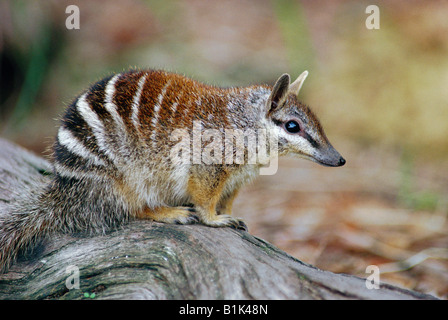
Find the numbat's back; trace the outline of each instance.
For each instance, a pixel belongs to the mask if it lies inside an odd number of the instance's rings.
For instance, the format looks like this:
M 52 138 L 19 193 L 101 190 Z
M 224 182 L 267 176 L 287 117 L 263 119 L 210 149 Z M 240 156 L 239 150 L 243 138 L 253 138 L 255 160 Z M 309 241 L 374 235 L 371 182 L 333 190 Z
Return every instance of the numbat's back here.
M 226 89 L 205 85 L 182 76 L 162 71 L 147 70 L 126 72 L 103 79 L 79 96 L 68 108 L 62 120 L 54 147 L 53 160 L 54 168 L 51 184 L 44 186 L 36 184 L 35 189 L 18 201 L 12 213 L 0 221 L 0 267 L 5 270 L 21 249 L 27 249 L 39 238 L 55 231 L 70 232 L 88 231 L 92 233 L 105 232 L 134 218 L 151 219 L 159 222 L 184 224 L 197 222 L 214 227 L 231 227 L 247 229 L 242 220 L 230 216 L 232 203 L 239 189 L 258 175 L 261 167 L 279 155 L 292 154 L 328 166 L 343 166 L 345 161 L 329 142 L 317 118 L 308 107 L 298 101 L 297 95 L 307 75 L 307 71 L 291 84 L 289 75 L 283 74 L 272 87 L 264 85 Z M 263 157 L 256 153 L 264 149 Z

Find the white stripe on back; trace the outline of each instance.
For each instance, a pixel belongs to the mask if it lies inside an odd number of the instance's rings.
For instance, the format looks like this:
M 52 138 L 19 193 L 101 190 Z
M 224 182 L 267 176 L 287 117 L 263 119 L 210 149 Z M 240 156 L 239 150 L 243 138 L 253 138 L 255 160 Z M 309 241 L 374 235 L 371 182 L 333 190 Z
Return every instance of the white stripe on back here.
M 105 166 L 105 164 L 98 156 L 93 153 L 83 145 L 81 141 L 80 141 L 72 134 L 70 130 L 60 126 L 58 133 L 58 142 L 68 150 L 76 155 L 81 157 L 96 165 Z
M 154 109 L 153 118 L 151 122 L 154 129 L 156 126 L 158 121 L 159 113 L 163 100 L 164 96 L 166 93 L 168 86 L 169 88 L 170 82 L 171 81 L 168 81 L 163 88 L 161 92 L 158 96 L 157 101 L 154 107 Z
M 154 109 L 153 116 L 151 121 L 152 129 L 151 139 L 154 143 L 156 136 L 156 131 L 159 115 L 159 113 L 164 97 L 169 86 L 171 81 L 168 81 L 163 88 L 161 92 L 158 96 L 157 101 L 154 107 Z M 154 146 L 155 148 L 155 143 Z
M 80 97 L 77 102 L 76 106 L 79 113 L 87 124 L 91 128 L 97 142 L 97 145 L 101 151 L 103 151 L 114 164 L 115 156 L 111 153 L 111 149 L 107 144 L 105 137 L 105 130 L 102 122 L 99 118 L 97 114 L 92 110 L 89 104 L 86 99 L 88 93 L 86 93 Z
M 177 108 L 179 104 L 178 102 L 174 102 L 171 106 L 171 119 L 170 119 L 172 124 L 174 123 L 174 119 Z
M 115 84 L 118 79 L 120 75 L 121 74 L 117 74 L 109 81 L 105 89 L 105 106 L 104 104 L 105 109 L 109 112 L 114 121 L 117 124 L 118 128 L 116 128 L 122 131 L 122 132 L 126 132 L 125 124 L 124 124 L 123 120 L 119 114 L 117 110 L 117 106 L 113 103 L 113 99 L 115 94 Z
M 63 177 L 80 179 L 83 178 L 89 178 L 98 179 L 98 172 L 89 170 L 90 171 L 79 171 L 74 168 L 57 162 L 54 164 L 57 174 Z
M 131 120 L 133 124 L 137 131 L 138 132 L 140 125 L 138 117 L 139 116 L 139 112 L 141 96 L 143 89 L 144 85 L 146 81 L 147 74 L 146 74 L 140 78 L 138 84 L 138 88 L 133 98 Z

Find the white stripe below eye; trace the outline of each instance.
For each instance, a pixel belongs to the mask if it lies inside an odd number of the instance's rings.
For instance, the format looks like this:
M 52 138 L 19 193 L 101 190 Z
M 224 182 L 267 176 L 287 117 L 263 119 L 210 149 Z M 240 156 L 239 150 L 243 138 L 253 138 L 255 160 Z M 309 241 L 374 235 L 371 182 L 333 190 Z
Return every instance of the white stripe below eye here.
M 99 118 L 97 114 L 92 110 L 89 104 L 86 99 L 87 93 L 79 98 L 76 105 L 79 113 L 87 124 L 91 128 L 97 142 L 99 149 L 104 152 L 113 163 L 115 163 L 115 156 L 111 152 L 111 148 L 109 148 L 105 139 L 105 131 L 103 123 Z
M 141 77 L 138 83 L 138 88 L 133 98 L 131 120 L 133 124 L 137 131 L 138 131 L 140 127 L 139 118 L 138 120 L 140 104 L 141 96 L 144 85 L 146 81 L 147 74 L 145 74 L 145 75 Z
M 96 165 L 105 166 L 105 164 L 102 160 L 83 145 L 82 142 L 77 139 L 71 132 L 71 131 L 63 127 L 60 127 L 58 133 L 58 142 L 68 150 L 76 155 L 85 159 L 91 162 Z

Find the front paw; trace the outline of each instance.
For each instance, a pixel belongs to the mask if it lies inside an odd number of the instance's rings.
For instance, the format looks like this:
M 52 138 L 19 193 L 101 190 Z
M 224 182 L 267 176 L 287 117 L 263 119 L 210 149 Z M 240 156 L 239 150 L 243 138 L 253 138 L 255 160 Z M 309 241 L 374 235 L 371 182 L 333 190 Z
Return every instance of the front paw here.
M 195 224 L 199 222 L 199 218 L 195 213 L 195 209 L 190 207 L 177 207 L 174 211 L 174 218 L 171 223 L 180 224 Z
M 203 224 L 214 227 L 230 227 L 239 230 L 247 231 L 248 230 L 247 226 L 241 219 L 235 218 L 229 215 L 223 214 L 219 214 L 221 215 L 216 215 L 213 219 L 203 220 L 202 221 Z

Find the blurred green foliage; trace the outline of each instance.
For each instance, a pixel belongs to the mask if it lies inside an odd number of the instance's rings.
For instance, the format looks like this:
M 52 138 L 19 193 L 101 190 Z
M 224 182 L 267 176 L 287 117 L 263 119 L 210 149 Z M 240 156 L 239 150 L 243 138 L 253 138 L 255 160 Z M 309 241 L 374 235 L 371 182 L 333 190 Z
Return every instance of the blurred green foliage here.
M 415 165 L 412 154 L 404 152 L 401 159 L 401 166 L 400 179 L 401 179 L 398 192 L 398 201 L 403 205 L 413 210 L 432 211 L 436 211 L 439 207 L 441 196 L 438 192 L 426 190 L 420 191 L 415 191 L 416 186 L 415 177 Z
M 448 30 L 447 20 L 437 16 L 437 8 L 415 6 L 392 8 L 381 6 L 381 26 L 379 30 L 369 30 L 362 26 L 360 19 L 347 19 L 352 13 L 352 6 L 341 7 L 335 16 L 333 44 L 326 61 L 320 61 L 323 71 L 318 75 L 319 81 L 311 91 L 310 101 L 315 105 L 325 106 L 321 112 L 328 120 L 330 130 L 358 143 L 360 147 L 368 145 L 380 145 L 409 150 L 416 156 L 431 161 L 435 158 L 446 159 L 448 155 L 448 93 L 447 89 L 448 65 L 448 38 L 445 34 Z M 362 17 L 364 7 L 360 4 L 358 14 Z
M 286 53 L 291 69 L 288 71 L 292 74 L 299 74 L 305 70 L 314 67 L 315 62 L 314 58 L 315 54 L 313 48 L 310 37 L 310 33 L 307 27 L 307 20 L 300 2 L 292 0 L 273 0 L 273 5 L 283 38 L 285 45 Z
M 14 127 L 14 130 L 20 130 L 23 126 L 24 122 L 27 118 L 36 102 L 36 98 L 41 88 L 42 82 L 49 69 L 48 68 L 51 44 L 51 38 L 50 29 L 44 27 L 38 37 L 34 41 L 28 57 L 24 57 L 25 61 L 21 63 L 25 64 L 24 70 L 25 74 L 24 81 L 21 88 L 16 105 L 9 121 L 9 126 Z

